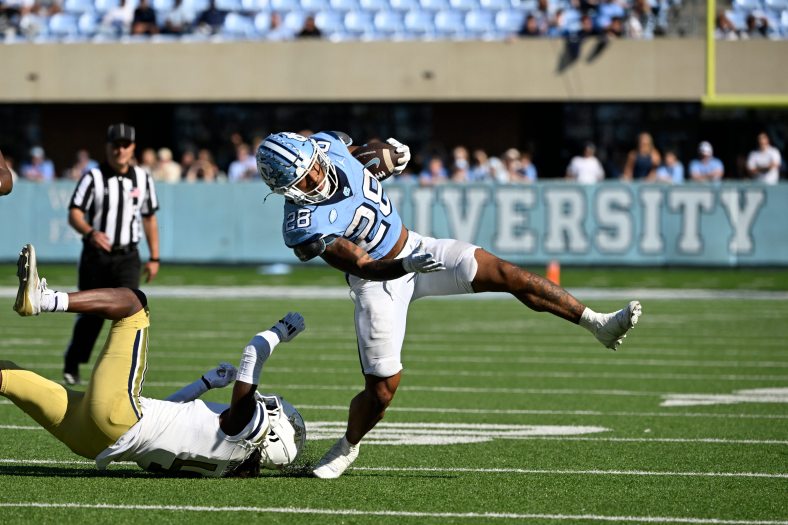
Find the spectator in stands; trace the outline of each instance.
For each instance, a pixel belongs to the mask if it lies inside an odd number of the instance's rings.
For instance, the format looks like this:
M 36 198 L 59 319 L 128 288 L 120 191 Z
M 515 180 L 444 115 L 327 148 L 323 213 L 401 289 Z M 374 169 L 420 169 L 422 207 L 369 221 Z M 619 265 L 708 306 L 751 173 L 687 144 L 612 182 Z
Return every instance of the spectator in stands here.
M 656 171 L 656 182 L 668 184 L 683 184 L 685 178 L 684 171 L 684 167 L 673 150 L 665 150 L 664 162 Z
M 536 10 L 532 12 L 536 20 L 539 34 L 543 35 L 547 33 L 550 21 L 553 19 L 555 9 L 551 4 L 549 0 L 538 0 Z
M 573 157 L 571 160 L 566 172 L 566 178 L 577 182 L 581 184 L 594 184 L 602 181 L 605 177 L 605 173 L 601 163 L 595 154 L 595 145 L 588 141 L 584 146 L 582 155 Z
M 251 155 L 249 145 L 243 143 L 236 145 L 236 159 L 229 166 L 227 174 L 229 182 L 238 182 L 255 180 L 257 176 L 257 167 L 255 157 Z
M 780 152 L 775 147 L 771 146 L 769 137 L 766 132 L 762 132 L 757 135 L 758 148 L 750 152 L 746 164 L 748 174 L 755 180 L 767 184 L 777 184 L 779 180 L 779 174 L 781 167 L 782 161 Z
M 156 13 L 153 7 L 150 5 L 149 0 L 139 0 L 139 4 L 134 13 L 131 28 L 131 34 L 136 35 L 152 35 L 160 33 L 157 24 Z
M 446 182 L 448 179 L 448 174 L 443 161 L 440 155 L 435 154 L 431 156 L 427 164 L 420 174 L 419 177 L 419 185 L 425 187 L 432 186 Z
M 539 23 L 535 15 L 530 12 L 526 17 L 523 24 L 522 28 L 518 31 L 518 36 L 525 38 L 534 37 L 539 37 L 544 34 L 541 30 Z
M 219 170 L 213 160 L 213 156 L 208 149 L 200 149 L 195 160 L 191 165 L 185 176 L 185 181 L 190 182 L 200 181 L 203 182 L 216 182 L 220 175 Z
M 618 18 L 625 19 L 627 15 L 625 8 L 620 4 L 618 0 L 602 0 L 597 9 L 596 18 L 594 24 L 597 31 L 604 32 L 610 24 L 613 18 Z
M 161 32 L 164 34 L 177 35 L 187 34 L 191 32 L 192 25 L 195 19 L 195 14 L 188 6 L 184 4 L 182 0 L 175 0 L 174 8 L 166 14 Z
M 131 24 L 134 16 L 134 12 L 130 5 L 126 0 L 120 0 L 118 5 L 108 10 L 102 20 L 101 27 L 101 32 L 117 36 L 124 35 L 129 33 L 131 28 Z
M 469 171 L 469 177 L 472 182 L 482 182 L 495 180 L 494 165 L 493 161 L 488 156 L 485 150 L 481 149 L 475 149 L 472 154 L 471 165 Z
M 638 135 L 637 147 L 629 152 L 622 173 L 622 180 L 629 181 L 654 181 L 656 177 L 656 169 L 661 163 L 661 156 L 659 151 L 654 145 L 653 140 L 650 134 L 646 132 L 643 132 Z
M 769 38 L 770 30 L 768 18 L 758 11 L 748 13 L 746 20 L 746 29 L 745 36 L 751 39 L 756 39 Z
M 563 9 L 558 9 L 550 21 L 546 36 L 553 38 L 560 38 L 565 37 L 568 33 L 568 28 L 566 22 L 566 11 Z
M 224 22 L 226 16 L 226 12 L 217 8 L 215 4 L 215 0 L 210 0 L 208 8 L 199 14 L 195 24 L 197 32 L 204 34 L 215 34 L 220 30 Z
M 503 162 L 505 169 L 503 177 L 498 179 L 499 182 L 510 183 L 526 183 L 535 182 L 537 178 L 536 168 L 531 161 L 531 157 L 529 153 L 521 153 L 517 148 L 510 148 L 503 154 Z
M 265 35 L 266 40 L 276 41 L 291 40 L 294 36 L 293 32 L 283 24 L 281 15 L 277 12 L 272 12 L 270 16 L 270 27 Z
M 454 182 L 470 182 L 470 171 L 469 154 L 467 148 L 461 145 L 455 147 L 452 152 L 451 180 Z
M 30 151 L 31 161 L 22 165 L 21 174 L 23 179 L 36 182 L 48 182 L 55 179 L 55 170 L 53 162 L 45 157 L 45 152 L 43 148 L 39 146 L 34 146 Z
M 158 161 L 157 157 L 156 152 L 153 148 L 146 148 L 142 151 L 141 160 L 139 166 L 145 170 L 148 174 L 152 175 L 155 170 Z
M 627 29 L 626 33 L 629 38 L 638 39 L 651 39 L 654 37 L 657 21 L 650 4 L 648 0 L 635 0 L 628 15 L 627 22 Z
M 738 40 L 740 37 L 740 33 L 728 16 L 725 11 L 721 11 L 717 14 L 716 25 L 715 38 L 725 40 Z
M 724 167 L 721 161 L 713 156 L 713 147 L 708 141 L 704 141 L 699 144 L 698 150 L 699 158 L 695 159 L 690 162 L 689 169 L 691 179 L 696 182 L 706 182 L 717 183 L 724 177 Z
M 153 177 L 156 182 L 173 183 L 178 183 L 181 179 L 181 168 L 179 164 L 173 160 L 173 156 L 172 152 L 169 148 L 163 147 L 158 150 L 158 161 L 152 173 Z
M 195 152 L 191 149 L 186 148 L 183 152 L 181 156 L 180 163 L 182 179 L 185 179 L 187 174 L 196 161 L 196 157 Z
M 309 38 L 313 38 L 317 39 L 322 37 L 322 33 L 316 25 L 315 21 L 315 17 L 312 15 L 308 15 L 305 19 L 301 31 L 295 36 L 300 39 Z
M 598 34 L 594 26 L 593 20 L 589 14 L 582 14 L 580 21 L 580 26 L 579 30 L 567 33 L 565 43 L 565 48 L 560 60 L 559 70 L 562 70 L 570 65 L 579 58 L 581 48 L 583 41 Z
M 73 180 L 75 181 L 80 179 L 83 173 L 87 171 L 98 167 L 98 162 L 91 158 L 89 152 L 85 149 L 79 149 L 75 155 L 75 163 L 69 168 L 64 171 L 63 176 L 64 179 Z
M 17 5 L 4 0 L 0 0 L 0 36 L 13 37 L 19 32 L 19 22 L 21 14 L 21 5 Z

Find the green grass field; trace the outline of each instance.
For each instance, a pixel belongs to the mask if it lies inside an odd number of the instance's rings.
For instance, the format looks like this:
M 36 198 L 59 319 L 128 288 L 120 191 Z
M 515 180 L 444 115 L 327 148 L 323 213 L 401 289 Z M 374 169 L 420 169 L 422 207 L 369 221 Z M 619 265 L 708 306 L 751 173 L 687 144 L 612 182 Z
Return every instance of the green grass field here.
M 264 523 L 628 523 L 632 522 L 722 524 L 788 523 L 788 301 L 694 300 L 677 294 L 676 300 L 644 301 L 644 316 L 620 352 L 608 352 L 583 330 L 544 314 L 534 313 L 509 300 L 425 300 L 412 305 L 405 348 L 403 384 L 385 421 L 370 436 L 353 468 L 335 482 L 313 479 L 295 472 L 269 474 L 254 480 L 167 479 L 153 476 L 132 465 L 113 465 L 107 473 L 98 473 L 91 462 L 75 456 L 15 407 L 0 397 L 0 508 L 2 523 L 175 522 L 253 520 Z M 309 427 L 302 467 L 317 460 L 343 430 L 348 401 L 361 387 L 350 300 L 189 300 L 152 298 L 151 354 L 144 395 L 162 398 L 224 359 L 235 363 L 247 338 L 289 310 L 300 310 L 307 318 L 308 330 L 291 344 L 279 346 L 262 374 L 263 389 L 278 392 L 301 409 Z M 73 317 L 64 313 L 31 318 L 16 318 L 9 308 L 1 314 L 0 355 L 58 380 Z M 661 406 L 677 394 L 703 394 L 708 405 Z M 594 301 L 597 310 L 615 310 L 621 301 Z M 208 400 L 227 401 L 230 391 L 209 391 Z M 440 439 L 449 444 L 411 444 Z M 783 389 L 746 393 L 755 389 Z

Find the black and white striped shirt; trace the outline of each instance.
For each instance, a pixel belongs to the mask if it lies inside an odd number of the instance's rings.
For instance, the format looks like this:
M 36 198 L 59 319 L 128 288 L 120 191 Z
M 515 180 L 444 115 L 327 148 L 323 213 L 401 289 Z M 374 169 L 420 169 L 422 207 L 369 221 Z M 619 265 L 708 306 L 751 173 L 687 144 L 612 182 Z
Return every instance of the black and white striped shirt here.
M 96 230 L 105 232 L 114 248 L 126 247 L 140 242 L 142 217 L 152 216 L 158 209 L 158 201 L 152 177 L 144 169 L 134 166 L 124 175 L 115 173 L 109 165 L 103 163 L 100 168 L 85 171 L 78 183 L 71 200 L 69 208 L 78 208 L 84 212 L 86 221 Z

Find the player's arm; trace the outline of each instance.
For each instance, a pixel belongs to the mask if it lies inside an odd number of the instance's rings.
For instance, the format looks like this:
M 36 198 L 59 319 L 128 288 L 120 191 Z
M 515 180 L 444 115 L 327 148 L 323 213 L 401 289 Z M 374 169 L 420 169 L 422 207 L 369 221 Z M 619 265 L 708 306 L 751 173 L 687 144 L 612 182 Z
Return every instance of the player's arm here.
M 289 342 L 306 328 L 302 314 L 290 312 L 271 328 L 255 335 L 243 350 L 236 380 L 234 385 L 230 407 L 220 416 L 220 427 L 225 434 L 235 436 L 244 429 L 254 415 L 256 403 L 255 394 L 263 366 L 274 350 L 280 342 Z
M 436 260 L 433 254 L 423 251 L 421 242 L 409 256 L 399 259 L 375 260 L 364 250 L 355 244 L 344 238 L 337 238 L 330 244 L 326 246 L 321 256 L 328 264 L 342 271 L 367 280 L 378 281 L 393 280 L 412 272 L 425 273 L 443 270 L 445 267 L 441 261 Z
M 159 231 L 157 218 L 155 214 L 142 217 L 142 223 L 149 249 L 150 255 L 150 259 L 145 263 L 143 272 L 146 277 L 146 282 L 149 282 L 155 278 L 159 270 L 160 265 L 159 258 Z
M 0 150 L 0 196 L 10 194 L 13 188 L 13 177 L 9 168 Z
M 237 369 L 230 364 L 222 362 L 216 367 L 203 374 L 201 378 L 182 388 L 165 399 L 166 401 L 181 402 L 187 402 L 195 400 L 211 389 L 221 388 L 225 387 L 234 381 L 237 375 Z

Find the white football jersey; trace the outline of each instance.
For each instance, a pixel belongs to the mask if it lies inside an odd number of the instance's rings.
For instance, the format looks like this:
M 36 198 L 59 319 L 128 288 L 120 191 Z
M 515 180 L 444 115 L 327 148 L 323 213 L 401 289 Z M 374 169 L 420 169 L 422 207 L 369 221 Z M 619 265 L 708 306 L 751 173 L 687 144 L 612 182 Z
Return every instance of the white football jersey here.
M 112 461 L 133 461 L 145 470 L 157 472 L 195 472 L 207 477 L 221 477 L 231 472 L 262 444 L 270 427 L 269 416 L 262 401 L 258 400 L 254 414 L 248 425 L 236 436 L 228 436 L 220 429 L 219 416 L 230 405 L 217 403 L 208 403 L 198 400 L 185 403 L 178 403 L 141 397 L 143 417 L 114 444 L 106 449 L 96 457 L 97 468 L 103 470 Z

